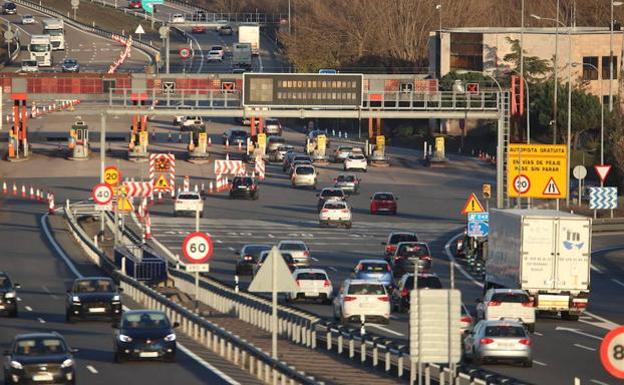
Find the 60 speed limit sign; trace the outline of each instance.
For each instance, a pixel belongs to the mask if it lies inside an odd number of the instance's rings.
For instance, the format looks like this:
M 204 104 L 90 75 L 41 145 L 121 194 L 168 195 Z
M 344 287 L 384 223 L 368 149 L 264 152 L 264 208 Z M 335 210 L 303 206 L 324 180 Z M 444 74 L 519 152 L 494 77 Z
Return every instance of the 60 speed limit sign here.
M 182 246 L 182 251 L 184 256 L 190 263 L 197 264 L 204 263 L 210 259 L 213 253 L 214 249 L 212 240 L 210 236 L 201 232 L 195 232 L 188 235 L 184 240 Z
M 99 205 L 105 205 L 109 203 L 113 198 L 113 192 L 111 187 L 105 183 L 99 183 L 93 187 L 92 192 L 92 197 L 95 203 Z
M 600 356 L 602 364 L 609 374 L 619 379 L 624 379 L 624 325 L 610 331 L 604 338 L 600 346 Z

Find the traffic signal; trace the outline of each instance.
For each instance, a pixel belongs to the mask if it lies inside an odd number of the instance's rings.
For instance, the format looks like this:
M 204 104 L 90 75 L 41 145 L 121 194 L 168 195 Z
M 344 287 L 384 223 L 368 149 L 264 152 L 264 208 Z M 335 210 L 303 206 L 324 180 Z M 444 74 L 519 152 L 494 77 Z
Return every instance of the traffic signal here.
M 483 184 L 482 187 L 482 195 L 484 199 L 490 199 L 491 195 L 491 185 L 489 184 Z

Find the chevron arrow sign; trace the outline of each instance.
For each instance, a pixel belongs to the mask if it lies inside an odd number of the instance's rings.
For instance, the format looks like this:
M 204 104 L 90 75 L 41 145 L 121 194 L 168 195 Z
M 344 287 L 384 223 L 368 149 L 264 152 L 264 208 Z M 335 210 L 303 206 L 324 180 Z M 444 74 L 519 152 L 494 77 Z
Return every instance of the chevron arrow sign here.
M 617 187 L 590 187 L 589 200 L 589 209 L 617 209 Z
M 123 184 L 126 188 L 127 193 L 127 197 L 147 197 L 151 195 L 153 191 L 153 186 L 151 182 L 124 182 Z

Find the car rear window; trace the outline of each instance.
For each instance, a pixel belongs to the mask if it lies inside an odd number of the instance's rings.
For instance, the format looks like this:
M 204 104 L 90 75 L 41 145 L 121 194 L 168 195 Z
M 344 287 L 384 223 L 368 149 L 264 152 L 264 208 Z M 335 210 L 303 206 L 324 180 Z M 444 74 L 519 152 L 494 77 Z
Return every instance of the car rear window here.
M 395 234 L 390 237 L 390 239 L 389 243 L 392 244 L 397 244 L 401 242 L 416 242 L 418 241 L 418 237 L 414 234 Z
M 269 140 L 270 143 L 285 143 L 285 139 L 280 137 L 271 137 Z
M 527 294 L 521 293 L 495 293 L 492 297 L 492 301 L 495 301 L 509 303 L 522 303 L 529 302 L 530 300 Z
M 297 274 L 297 280 L 326 280 L 328 276 L 324 273 L 318 272 L 302 272 Z
M 366 158 L 362 155 L 350 155 L 349 158 L 355 160 L 362 160 Z
M 419 276 L 418 281 L 418 288 L 441 289 L 442 285 L 438 277 L 432 276 L 425 277 Z M 414 276 L 409 276 L 406 281 L 405 287 L 410 290 L 414 288 Z
M 295 174 L 304 175 L 309 175 L 314 174 L 314 168 L 310 167 L 297 167 L 295 171 L 297 173 Z
M 397 251 L 397 255 L 403 257 L 421 257 L 430 255 L 428 248 L 424 245 L 401 245 Z
M 342 190 L 336 189 L 326 189 L 321 192 L 321 197 L 325 198 L 328 197 L 344 197 L 344 193 Z
M 178 197 L 178 199 L 183 200 L 198 200 L 201 198 L 197 195 L 193 194 L 180 194 Z
M 335 210 L 340 209 L 345 209 L 346 207 L 345 203 L 339 202 L 328 202 L 322 207 L 325 209 Z
M 250 246 L 244 247 L 243 254 L 246 255 L 250 255 L 256 257 L 263 251 L 271 250 L 271 246 L 265 245 L 261 246 Z
M 307 250 L 305 244 L 299 243 L 284 243 L 280 245 L 279 249 L 282 250 L 299 251 L 303 251 Z
M 375 194 L 374 199 L 377 200 L 394 200 L 394 198 L 392 194 L 389 194 L 382 193 L 378 194 Z
M 310 162 L 311 161 L 309 157 L 305 156 L 295 156 L 293 159 L 294 162 L 301 161 L 306 161 Z
M 386 263 L 361 263 L 358 269 L 362 272 L 369 272 L 374 273 L 385 272 L 389 270 L 388 268 L 388 264 Z
M 515 326 L 487 326 L 485 330 L 485 336 L 490 337 L 514 337 L 519 338 L 526 337 L 526 333 L 523 327 Z
M 238 186 L 242 185 L 249 186 L 253 184 L 253 179 L 248 177 L 244 177 L 246 178 L 235 178 L 233 182 L 234 186 Z
M 337 181 L 340 182 L 355 182 L 355 177 L 353 176 L 338 176 Z
M 348 152 L 352 151 L 353 148 L 351 147 L 342 147 L 342 146 L 338 148 L 338 151 L 341 152 Z
M 359 295 L 385 295 L 386 293 L 383 285 L 379 284 L 373 284 L 365 283 L 363 284 L 353 284 L 349 285 L 348 290 L 348 294 Z

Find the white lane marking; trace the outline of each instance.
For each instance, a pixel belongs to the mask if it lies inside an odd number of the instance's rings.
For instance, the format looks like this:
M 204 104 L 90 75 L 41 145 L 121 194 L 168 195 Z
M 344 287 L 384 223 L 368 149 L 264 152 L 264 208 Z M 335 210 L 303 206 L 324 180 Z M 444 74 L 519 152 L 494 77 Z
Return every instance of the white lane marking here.
M 313 261 L 318 262 L 320 261 L 318 259 L 314 257 L 310 257 Z
M 47 322 L 41 318 L 37 318 L 37 319 L 41 324 L 45 324 Z
M 215 240 L 216 242 L 220 244 L 224 243 L 220 240 L 219 239 Z
M 477 286 L 483 288 L 484 284 L 476 280 L 467 272 L 463 268 L 463 267 L 455 262 L 455 259 L 450 250 L 451 243 L 464 234 L 460 233 L 453 237 L 445 244 L 444 248 L 450 263 L 457 267 L 458 270 L 468 279 Z
M 273 235 L 269 233 L 268 236 L 270 238 L 275 238 L 274 235 Z
M 93 374 L 98 374 L 97 368 L 96 370 L 92 365 L 91 367 L 91 365 L 87 365 L 86 368 Z
M 535 332 L 532 334 L 539 336 L 543 336 L 543 334 L 539 332 Z
M 32 312 L 32 308 L 29 306 L 25 306 L 25 309 L 30 312 Z
M 207 362 L 190 350 L 183 345 L 178 342 L 176 347 L 198 363 L 214 373 L 230 384 L 233 385 L 240 385 L 240 383 Z
M 624 287 L 624 283 L 616 279 L 611 279 L 613 282 L 623 287 Z
M 46 286 L 42 286 L 43 290 L 53 298 L 51 299 L 58 299 L 58 297 L 51 292 Z
M 585 311 L 584 313 L 603 322 L 603 323 L 607 325 L 607 327 L 602 326 L 608 330 L 609 330 L 613 329 L 619 326 L 619 325 L 614 322 L 602 317 L 588 311 Z
M 339 271 L 335 268 L 336 267 L 331 266 L 329 266 L 328 269 L 335 272 Z
M 60 247 L 56 241 L 52 236 L 48 228 L 47 222 L 48 214 L 41 215 L 40 222 L 41 226 L 47 238 L 57 253 L 63 260 L 67 266 L 74 275 L 79 278 L 83 278 L 83 275 L 78 271 L 74 265 L 69 259 L 69 258 Z
M 390 329 L 384 327 L 376 324 L 372 324 L 368 325 L 365 326 L 369 327 L 373 327 L 391 334 L 399 336 L 404 336 L 404 334 L 400 333 Z
M 20 302 L 22 301 L 21 297 L 17 297 L 17 301 Z
M 593 264 L 590 265 L 590 266 L 592 270 L 598 273 L 603 274 L 603 271 L 599 268 Z
M 579 344 L 575 343 L 575 344 L 572 345 L 574 346 L 585 350 L 592 351 L 596 351 L 596 349 L 594 348 L 589 347 Z
M 533 363 L 541 366 L 545 366 L 543 367 L 547 366 L 547 364 L 536 360 L 533 360 Z
M 600 341 L 602 341 L 602 338 L 588 333 L 582 331 L 578 329 L 557 326 L 555 330 L 566 331 L 576 334 L 580 335 Z
M 591 379 L 590 382 L 598 385 L 610 385 L 610 384 L 600 381 L 593 379 Z
M 229 250 L 233 252 L 236 250 L 232 247 L 228 247 Z

